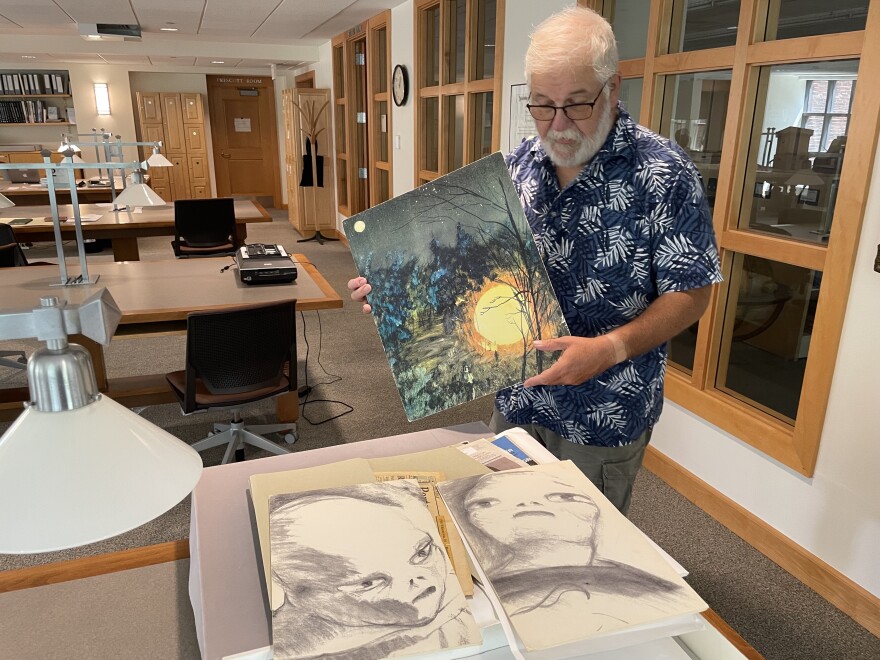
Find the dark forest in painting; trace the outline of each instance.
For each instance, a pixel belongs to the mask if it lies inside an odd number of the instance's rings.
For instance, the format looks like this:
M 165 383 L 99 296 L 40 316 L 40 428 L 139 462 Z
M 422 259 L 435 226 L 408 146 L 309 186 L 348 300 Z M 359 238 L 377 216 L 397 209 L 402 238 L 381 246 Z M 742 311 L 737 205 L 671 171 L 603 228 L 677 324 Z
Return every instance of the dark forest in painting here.
M 532 349 L 532 340 L 569 334 L 501 154 L 494 154 L 346 220 L 344 227 L 358 270 L 372 285 L 369 301 L 409 421 L 427 416 L 519 382 L 545 369 L 556 356 Z

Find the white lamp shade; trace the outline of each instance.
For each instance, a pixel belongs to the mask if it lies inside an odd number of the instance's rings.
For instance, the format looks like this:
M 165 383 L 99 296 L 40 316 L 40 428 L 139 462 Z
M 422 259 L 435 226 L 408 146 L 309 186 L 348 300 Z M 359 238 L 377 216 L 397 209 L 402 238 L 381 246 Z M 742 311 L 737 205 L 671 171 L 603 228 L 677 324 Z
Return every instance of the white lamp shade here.
M 78 154 L 74 154 L 71 159 L 73 163 L 81 164 L 87 162 L 81 158 Z
M 57 150 L 56 149 L 57 153 L 62 153 L 67 150 L 70 149 L 77 153 L 81 153 L 81 149 L 75 144 L 71 143 L 62 143 Z
M 195 487 L 202 469 L 202 459 L 191 447 L 105 396 L 79 409 L 62 412 L 42 412 L 32 408 L 25 409 L 0 440 L 0 553 L 38 553 L 74 547 L 108 538 L 142 525 L 175 506 Z
M 160 153 L 156 152 L 151 155 L 147 160 L 147 162 L 150 167 L 169 167 L 173 166 L 173 163 Z
M 14 202 L 0 193 L 0 208 L 7 208 L 15 206 Z
M 117 207 L 126 206 L 158 206 L 167 204 L 161 197 L 146 184 L 142 183 L 135 183 L 126 187 L 116 198 L 115 203 Z

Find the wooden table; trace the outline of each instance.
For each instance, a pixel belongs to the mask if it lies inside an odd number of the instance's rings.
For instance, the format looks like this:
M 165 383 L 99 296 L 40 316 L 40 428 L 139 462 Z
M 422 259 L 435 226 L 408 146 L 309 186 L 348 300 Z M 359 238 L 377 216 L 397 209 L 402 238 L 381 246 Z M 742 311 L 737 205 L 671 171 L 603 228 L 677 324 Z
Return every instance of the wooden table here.
M 49 195 L 46 187 L 38 183 L 25 184 L 21 183 L 13 183 L 6 180 L 0 182 L 0 192 L 19 206 L 49 205 Z M 94 185 L 83 185 L 76 187 L 79 203 L 91 203 L 108 202 L 112 201 L 111 187 L 107 185 L 100 186 Z M 69 188 L 56 188 L 56 198 L 59 203 L 71 203 L 71 197 Z M 115 186 L 117 196 L 122 190 L 122 180 L 118 175 L 115 179 Z M 76 181 L 81 182 L 86 180 L 79 179 Z
M 83 236 L 89 239 L 111 239 L 115 261 L 139 261 L 138 237 L 174 236 L 174 206 L 152 207 L 143 207 L 140 213 L 125 210 L 113 211 L 106 206 L 97 204 L 80 204 L 80 215 L 101 215 L 97 221 L 82 223 Z M 7 222 L 16 218 L 33 218 L 29 224 L 12 226 L 19 242 L 55 241 L 50 208 L 49 204 L 37 206 L 13 207 L 0 210 L 0 222 Z M 271 222 L 272 218 L 265 208 L 256 201 L 238 198 L 234 203 L 236 227 L 235 241 L 237 246 L 246 243 L 248 222 Z M 67 204 L 59 206 L 59 215 L 70 219 L 61 226 L 63 240 L 74 240 L 73 207 Z
M 293 254 L 299 276 L 294 284 L 245 285 L 241 282 L 235 266 L 221 273 L 222 268 L 233 262 L 229 257 L 160 261 L 106 262 L 88 265 L 91 277 L 100 276 L 96 284 L 68 287 L 55 286 L 59 279 L 57 266 L 33 266 L 3 269 L 0 279 L 0 311 L 37 308 L 42 296 L 53 295 L 72 304 L 82 302 L 99 288 L 107 288 L 123 314 L 115 336 L 148 336 L 162 334 L 185 334 L 187 314 L 192 311 L 221 309 L 242 304 L 275 301 L 296 298 L 298 311 L 342 308 L 342 299 L 303 255 Z M 77 337 L 76 341 L 87 347 L 92 354 L 99 389 L 127 407 L 176 402 L 166 382 L 164 373 L 108 379 L 103 347 L 83 337 Z M 28 388 L 0 388 L 0 420 L 12 420 L 21 412 L 21 402 L 29 400 Z M 291 397 L 278 397 L 278 416 L 285 421 L 294 421 L 298 412 L 298 400 L 293 392 Z

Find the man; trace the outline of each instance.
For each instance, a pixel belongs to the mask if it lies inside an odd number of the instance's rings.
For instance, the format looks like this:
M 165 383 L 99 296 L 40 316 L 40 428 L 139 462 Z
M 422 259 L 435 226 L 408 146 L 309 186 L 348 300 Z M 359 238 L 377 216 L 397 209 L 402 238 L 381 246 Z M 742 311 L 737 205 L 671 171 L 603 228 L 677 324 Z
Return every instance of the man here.
M 722 280 L 708 207 L 696 168 L 679 147 L 636 124 L 618 103 L 620 81 L 616 43 L 610 26 L 598 13 L 574 6 L 549 17 L 534 30 L 524 63 L 530 91 L 529 109 L 536 122 L 539 137 L 523 141 L 505 160 L 573 336 L 533 343 L 538 350 L 562 351 L 555 365 L 519 385 L 498 392 L 491 425 L 497 433 L 512 426 L 524 427 L 560 459 L 571 459 L 624 514 L 628 510 L 633 482 L 662 406 L 667 341 L 698 320 L 708 304 L 711 285 Z M 348 282 L 354 300 L 365 300 L 371 286 L 361 277 Z

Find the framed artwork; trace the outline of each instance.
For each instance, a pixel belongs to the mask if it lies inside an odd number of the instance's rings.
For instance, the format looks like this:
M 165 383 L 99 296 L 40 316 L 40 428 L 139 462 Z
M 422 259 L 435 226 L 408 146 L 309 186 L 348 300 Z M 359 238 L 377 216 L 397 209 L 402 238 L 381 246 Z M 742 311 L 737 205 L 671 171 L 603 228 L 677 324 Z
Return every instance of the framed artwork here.
M 359 273 L 369 281 L 373 289 L 368 299 L 408 420 L 413 421 L 521 382 L 548 367 L 557 355 L 534 350 L 532 340 L 570 335 L 501 154 L 494 154 L 343 221 L 343 226 Z

